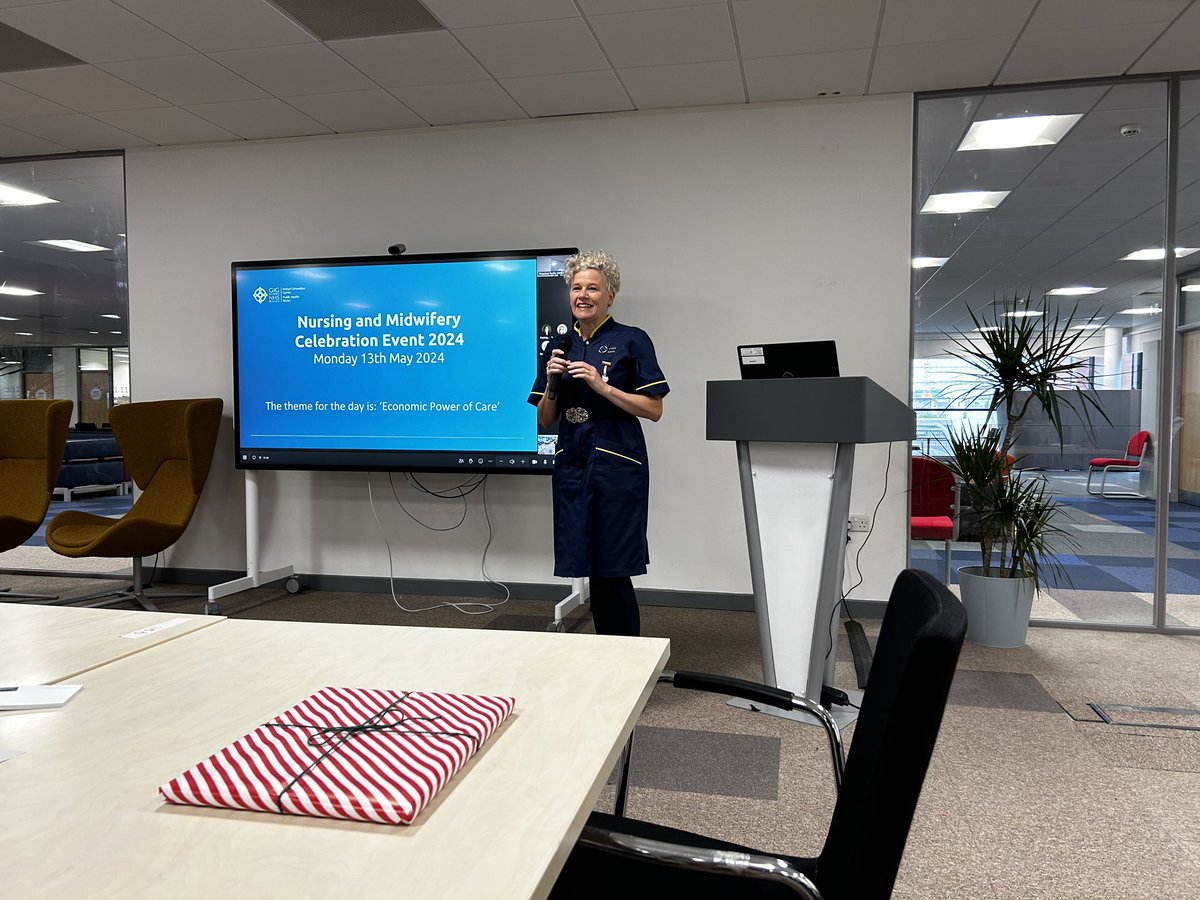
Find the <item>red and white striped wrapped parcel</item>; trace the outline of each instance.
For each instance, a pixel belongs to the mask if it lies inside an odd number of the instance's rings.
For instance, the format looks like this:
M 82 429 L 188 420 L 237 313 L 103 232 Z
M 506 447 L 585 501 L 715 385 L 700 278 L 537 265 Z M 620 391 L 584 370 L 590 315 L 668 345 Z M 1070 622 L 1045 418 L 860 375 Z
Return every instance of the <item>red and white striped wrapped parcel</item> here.
M 516 706 L 514 698 L 466 694 L 325 687 L 161 786 L 160 795 L 170 803 L 354 820 L 387 824 L 411 824 L 435 795 L 484 744 Z

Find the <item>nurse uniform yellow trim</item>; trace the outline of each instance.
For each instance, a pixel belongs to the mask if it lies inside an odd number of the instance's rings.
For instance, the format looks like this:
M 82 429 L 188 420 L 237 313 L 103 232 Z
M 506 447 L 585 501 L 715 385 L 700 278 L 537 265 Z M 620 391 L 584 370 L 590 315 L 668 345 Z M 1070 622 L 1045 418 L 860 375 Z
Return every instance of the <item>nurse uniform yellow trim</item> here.
M 638 387 L 633 390 L 640 391 L 653 386 L 666 383 L 666 378 L 658 381 L 652 382 Z
M 592 331 L 593 338 L 596 331 L 612 318 L 611 314 L 608 314 L 602 322 L 597 325 Z M 578 322 L 576 322 L 573 327 L 575 332 L 582 338 L 583 337 Z M 584 340 L 591 340 L 589 338 Z
M 632 462 L 642 466 L 642 462 L 634 458 L 600 447 L 595 448 L 598 452 L 607 453 Z

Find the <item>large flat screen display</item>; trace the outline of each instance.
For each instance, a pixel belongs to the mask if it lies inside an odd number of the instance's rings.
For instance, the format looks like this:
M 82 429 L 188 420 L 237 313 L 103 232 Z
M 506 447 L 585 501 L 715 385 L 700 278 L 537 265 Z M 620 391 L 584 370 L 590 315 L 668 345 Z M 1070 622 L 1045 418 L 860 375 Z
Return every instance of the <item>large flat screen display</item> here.
M 232 263 L 236 466 L 245 469 L 322 469 L 550 473 L 557 439 L 553 429 L 539 429 L 535 408 L 527 402 L 544 346 L 573 325 L 562 264 L 575 249 L 549 249 L 427 255 L 238 262 Z

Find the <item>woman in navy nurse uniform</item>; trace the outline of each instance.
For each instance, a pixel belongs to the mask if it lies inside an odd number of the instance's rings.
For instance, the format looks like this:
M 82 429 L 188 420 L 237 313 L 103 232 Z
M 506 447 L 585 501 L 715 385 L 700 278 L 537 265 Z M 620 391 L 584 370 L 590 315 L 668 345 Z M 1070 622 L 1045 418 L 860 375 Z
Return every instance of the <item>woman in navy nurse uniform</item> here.
M 557 421 L 559 430 L 553 475 L 555 576 L 589 578 L 591 612 L 597 634 L 639 635 L 640 617 L 631 577 L 645 573 L 649 559 L 646 539 L 649 490 L 648 460 L 640 420 L 659 421 L 669 387 L 657 361 L 653 345 L 645 331 L 616 322 L 609 313 L 621 284 L 617 262 L 605 251 L 585 251 L 566 260 L 564 275 L 568 283 L 571 308 L 576 321 L 569 351 L 549 345 L 529 400 L 537 406 L 538 422 L 545 428 Z M 547 397 L 547 381 L 557 374 L 560 378 L 556 398 Z

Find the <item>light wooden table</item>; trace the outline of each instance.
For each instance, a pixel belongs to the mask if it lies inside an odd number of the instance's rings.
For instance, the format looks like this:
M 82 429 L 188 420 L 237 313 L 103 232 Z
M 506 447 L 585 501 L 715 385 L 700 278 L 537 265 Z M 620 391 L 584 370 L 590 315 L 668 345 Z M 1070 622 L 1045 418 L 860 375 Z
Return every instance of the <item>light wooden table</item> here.
M 94 668 L 221 622 L 221 617 L 156 612 L 51 606 L 0 602 L 0 685 L 33 685 L 66 681 Z
M 86 688 L 64 708 L 48 713 L 0 716 L 0 745 L 25 754 L 0 764 L 0 841 L 4 859 L 1 895 L 16 897 L 226 897 L 467 898 L 477 900 L 546 896 L 616 761 L 670 653 L 668 640 L 568 634 L 228 620 L 183 639 L 155 647 L 88 673 Z M 157 797 L 157 786 L 325 685 L 499 694 L 516 697 L 514 713 L 411 826 L 393 826 L 167 805 Z

